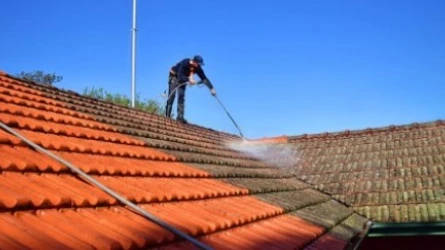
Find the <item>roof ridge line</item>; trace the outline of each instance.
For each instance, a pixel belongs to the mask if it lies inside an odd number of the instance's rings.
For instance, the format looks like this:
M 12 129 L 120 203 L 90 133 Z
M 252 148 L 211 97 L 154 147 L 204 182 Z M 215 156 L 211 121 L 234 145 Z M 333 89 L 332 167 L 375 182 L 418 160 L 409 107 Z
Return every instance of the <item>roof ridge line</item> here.
M 376 134 L 380 133 L 401 131 L 418 129 L 421 128 L 432 128 L 440 126 L 445 124 L 445 120 L 439 119 L 437 120 L 432 120 L 424 122 L 414 122 L 405 124 L 374 127 L 370 127 L 363 129 L 358 129 L 350 130 L 348 129 L 343 131 L 331 132 L 326 132 L 307 134 L 307 133 L 299 135 L 288 136 L 289 140 L 295 141 L 299 140 L 320 138 L 322 139 L 331 138 L 366 135 L 372 134 Z
M 257 143 L 277 143 L 275 144 L 284 143 L 288 143 L 288 136 L 284 135 L 280 135 L 282 136 L 264 137 L 263 137 L 256 139 L 247 140 L 248 143 L 256 144 Z

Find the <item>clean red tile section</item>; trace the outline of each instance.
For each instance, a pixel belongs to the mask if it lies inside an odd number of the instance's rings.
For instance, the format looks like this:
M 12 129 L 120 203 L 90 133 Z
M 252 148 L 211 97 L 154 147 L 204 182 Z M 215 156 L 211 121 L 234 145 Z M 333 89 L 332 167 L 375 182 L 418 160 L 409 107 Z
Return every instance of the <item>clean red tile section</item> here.
M 225 231 L 216 233 L 199 239 L 205 243 L 215 247 L 217 249 L 301 249 L 322 235 L 324 232 L 322 228 L 309 223 L 296 217 L 287 215 L 281 215 L 270 219 L 261 221 Z M 193 249 L 193 245 L 187 242 L 175 244 L 165 247 L 165 249 Z M 325 247 L 330 246 L 328 243 Z
M 171 161 L 173 162 L 158 161 L 142 159 L 119 157 L 108 156 L 96 154 L 87 154 L 68 152 L 58 152 L 60 156 L 77 166 L 79 166 L 84 171 L 91 174 L 104 175 L 116 175 L 152 177 L 210 177 L 210 174 L 204 171 L 190 167 L 182 163 Z M 94 165 L 90 164 L 94 161 Z
M 259 143 L 259 144 L 266 143 L 287 143 L 288 141 L 288 137 L 286 136 L 281 136 L 277 137 L 268 137 L 252 140 L 248 140 L 248 143 L 254 143 L 252 144 Z
M 56 106 L 48 106 L 52 104 L 42 104 L 42 103 L 5 95 L 2 93 L 0 93 L 0 101 L 2 101 L 2 105 L 0 106 L 0 110 L 2 113 L 9 114 L 24 116 L 41 120 L 50 121 L 62 124 L 74 125 L 80 127 L 86 127 L 94 129 L 99 129 L 103 131 L 110 131 L 114 132 L 118 130 L 105 124 L 94 121 L 86 115 L 81 113 L 75 113 L 64 108 L 60 108 Z M 38 109 L 38 112 L 35 110 Z
M 58 121 L 59 123 L 45 121 L 43 120 L 37 120 L 33 118 L 21 117 L 17 115 L 11 114 L 2 114 L 2 120 L 5 124 L 10 125 L 15 125 L 20 128 L 34 131 L 59 135 L 63 135 L 85 139 L 91 139 L 112 142 L 118 142 L 124 144 L 143 146 L 145 145 L 145 143 L 135 139 L 130 138 L 121 134 L 114 132 L 100 131 L 86 127 L 81 127 L 68 124 L 62 124 L 63 120 L 58 120 L 54 119 L 54 121 Z
M 209 237 L 208 244 L 233 248 L 240 246 L 256 246 L 265 239 L 267 247 L 279 243 L 288 246 L 302 246 L 322 234 L 322 228 L 291 216 L 283 215 L 284 210 L 249 196 L 247 190 L 210 178 L 210 174 L 177 162 L 175 157 L 155 149 L 146 147 L 144 142 L 116 133 L 116 128 L 94 121 L 91 117 L 65 108 L 64 104 L 45 97 L 43 93 L 29 88 L 17 81 L 0 75 L 0 120 L 36 143 L 68 160 L 127 198 L 180 229 L 196 237 L 222 231 Z M 63 249 L 67 248 L 84 249 L 132 249 L 168 243 L 178 238 L 164 229 L 120 206 L 115 199 L 71 174 L 65 166 L 29 148 L 14 137 L 0 130 L 0 233 L 0 248 Z
M 19 144 L 20 142 L 20 140 L 16 137 L 10 134 L 3 130 L 0 130 L 0 144 Z

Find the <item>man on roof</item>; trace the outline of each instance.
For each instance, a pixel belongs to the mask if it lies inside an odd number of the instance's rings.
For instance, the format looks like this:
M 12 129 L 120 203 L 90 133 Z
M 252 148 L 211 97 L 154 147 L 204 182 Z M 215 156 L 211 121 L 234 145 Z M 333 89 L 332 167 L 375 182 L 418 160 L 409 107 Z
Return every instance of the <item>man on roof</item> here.
M 171 117 L 172 108 L 177 91 L 178 95 L 177 110 L 177 116 L 176 120 L 182 123 L 188 123 L 184 118 L 184 110 L 185 92 L 187 84 L 193 85 L 197 83 L 193 78 L 194 73 L 198 75 L 202 83 L 204 83 L 210 90 L 212 95 L 215 96 L 216 92 L 213 86 L 210 81 L 206 76 L 202 68 L 204 64 L 203 58 L 199 55 L 195 55 L 192 59 L 186 58 L 182 60 L 170 69 L 168 86 L 169 84 L 169 98 L 166 105 L 166 117 Z

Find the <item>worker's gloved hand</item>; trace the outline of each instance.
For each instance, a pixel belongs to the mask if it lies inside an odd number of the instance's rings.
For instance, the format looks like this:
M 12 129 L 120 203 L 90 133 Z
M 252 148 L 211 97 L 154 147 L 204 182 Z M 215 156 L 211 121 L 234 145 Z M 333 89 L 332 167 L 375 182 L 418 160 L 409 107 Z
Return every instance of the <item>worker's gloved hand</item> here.
M 214 96 L 216 96 L 216 92 L 215 89 L 212 88 L 211 90 L 211 94 Z

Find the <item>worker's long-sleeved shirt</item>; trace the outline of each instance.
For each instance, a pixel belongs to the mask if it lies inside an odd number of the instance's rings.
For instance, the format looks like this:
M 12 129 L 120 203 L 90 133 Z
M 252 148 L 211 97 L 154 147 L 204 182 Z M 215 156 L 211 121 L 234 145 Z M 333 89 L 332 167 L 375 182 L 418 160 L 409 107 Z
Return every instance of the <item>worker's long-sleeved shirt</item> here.
M 210 89 L 214 88 L 210 81 L 206 76 L 201 66 L 195 67 L 193 67 L 190 63 L 190 59 L 187 58 L 182 60 L 174 66 L 173 65 L 172 70 L 176 75 L 180 83 L 187 82 L 192 73 L 196 73 L 199 77 L 202 82 Z

